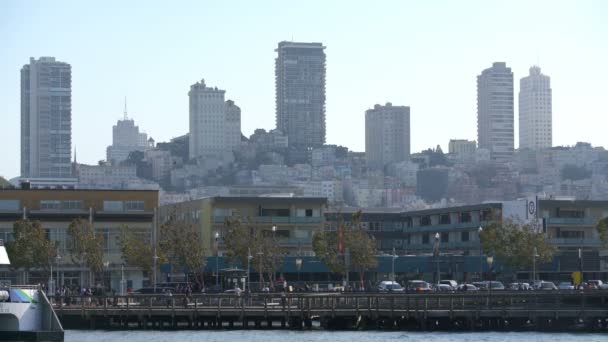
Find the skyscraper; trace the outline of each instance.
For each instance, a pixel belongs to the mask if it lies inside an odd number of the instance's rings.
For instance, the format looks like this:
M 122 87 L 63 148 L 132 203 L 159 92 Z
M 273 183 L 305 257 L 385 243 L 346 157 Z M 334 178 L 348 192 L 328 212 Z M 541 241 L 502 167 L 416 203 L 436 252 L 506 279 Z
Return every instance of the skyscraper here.
M 37 60 L 32 57 L 29 64 L 25 64 L 21 70 L 21 176 L 28 178 L 64 178 L 72 176 L 71 159 L 71 66 L 66 63 L 56 61 L 54 57 L 41 57 Z
M 225 133 L 226 145 L 232 152 L 240 146 L 241 138 L 241 109 L 231 100 L 227 100 L 226 103 L 225 116 L 226 120 L 225 127 L 226 132 Z
M 519 104 L 519 148 L 522 149 L 526 148 L 536 150 L 552 147 L 552 92 L 550 84 L 550 77 L 542 74 L 539 66 L 532 66 L 529 71 L 529 76 L 525 77 L 520 80 Z
M 320 43 L 301 43 L 284 41 L 279 43 L 277 51 L 278 55 L 275 62 L 276 92 L 276 127 L 288 136 L 290 147 L 303 148 L 323 146 L 325 139 L 326 130 L 325 121 L 325 75 L 326 75 L 324 46 Z
M 107 147 L 107 161 L 115 165 L 127 159 L 130 153 L 135 151 L 139 151 L 143 152 L 153 147 L 153 143 L 148 141 L 147 134 L 139 131 L 139 127 L 134 124 L 134 120 L 127 117 L 126 103 L 123 120 L 118 120 L 116 125 L 113 126 L 113 144 Z
M 365 149 L 368 167 L 375 169 L 381 169 L 388 164 L 403 161 L 409 158 L 410 150 L 410 108 L 406 106 L 393 106 L 389 101 L 385 106 L 375 105 L 373 109 L 367 110 L 365 116 L 365 135 L 366 149 Z
M 495 62 L 492 67 L 484 70 L 477 78 L 478 144 L 479 148 L 484 148 L 490 150 L 492 160 L 502 160 L 509 159 L 512 155 L 514 148 L 514 115 L 513 92 L 513 74 L 504 62 Z
M 226 105 L 224 99 L 225 91 L 217 88 L 207 87 L 204 79 L 192 85 L 189 92 L 189 125 L 190 129 L 189 148 L 190 160 L 201 156 L 220 155 L 227 150 L 225 142 L 225 129 L 226 123 L 225 115 Z

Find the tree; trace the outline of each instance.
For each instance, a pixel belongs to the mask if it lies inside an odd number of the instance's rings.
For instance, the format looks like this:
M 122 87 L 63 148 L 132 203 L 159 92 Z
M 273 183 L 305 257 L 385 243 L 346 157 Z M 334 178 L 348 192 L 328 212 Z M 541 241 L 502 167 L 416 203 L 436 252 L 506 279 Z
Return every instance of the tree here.
M 222 239 L 227 253 L 228 259 L 232 262 L 238 261 L 241 265 L 246 265 L 249 254 L 251 252 L 253 267 L 257 270 L 260 275 L 260 283 L 264 283 L 264 272 L 266 273 L 269 281 L 272 287 L 276 274 L 283 262 L 283 258 L 281 254 L 280 247 L 273 235 L 272 231 L 267 228 L 257 225 L 249 218 L 245 219 L 237 215 L 229 218 L 226 218 L 222 235 Z
M 608 248 L 608 217 L 605 217 L 600 220 L 597 225 L 596 228 L 598 232 L 599 238 L 605 248 Z
M 493 255 L 507 266 L 514 270 L 527 269 L 531 268 L 533 261 L 533 254 L 536 247 L 537 259 L 541 263 L 551 261 L 555 252 L 555 247 L 547 243 L 544 233 L 535 229 L 529 224 L 520 224 L 506 219 L 505 221 L 492 224 L 484 228 L 481 234 L 482 249 L 487 254 Z
M 184 272 L 190 272 L 194 274 L 197 282 L 203 284 L 202 274 L 206 261 L 204 248 L 201 236 L 194 225 L 177 219 L 175 213 L 172 213 L 167 221 L 161 225 L 160 230 L 158 245 L 159 258 L 161 262 L 169 263 L 173 269 L 184 269 Z
M 98 273 L 103 271 L 103 246 L 104 240 L 102 235 L 96 233 L 89 221 L 78 218 L 72 221 L 68 228 L 68 235 L 70 238 L 70 255 L 73 262 L 77 264 L 84 264 L 89 270 L 89 284 L 91 272 Z
M 6 248 L 11 261 L 11 267 L 16 269 L 20 268 L 24 270 L 24 277 L 23 281 L 27 282 L 27 275 L 31 269 L 40 268 L 48 272 L 57 254 L 57 243 L 47 239 L 46 234 L 39 221 L 19 220 L 13 224 L 13 241 L 8 242 Z
M 128 264 L 140 268 L 144 271 L 152 271 L 154 264 L 154 246 L 150 239 L 149 235 L 142 231 L 137 231 L 125 225 L 121 227 L 120 234 L 118 238 L 118 245 L 120 246 L 122 259 Z
M 337 273 L 345 274 L 346 268 L 344 253 L 349 249 L 350 259 L 350 269 L 358 271 L 360 276 L 361 284 L 363 281 L 363 276 L 365 271 L 377 265 L 377 260 L 376 256 L 377 252 L 375 239 L 361 227 L 361 219 L 362 213 L 359 211 L 354 214 L 349 222 L 344 222 L 339 213 L 336 231 L 325 230 L 325 231 L 316 232 L 313 237 L 313 249 L 316 255 L 332 272 Z

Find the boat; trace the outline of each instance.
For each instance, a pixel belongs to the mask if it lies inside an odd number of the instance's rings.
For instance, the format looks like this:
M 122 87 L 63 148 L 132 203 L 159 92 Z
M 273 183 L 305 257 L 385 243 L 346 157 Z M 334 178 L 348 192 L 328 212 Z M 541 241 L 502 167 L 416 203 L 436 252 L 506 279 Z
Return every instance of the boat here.
M 55 313 L 51 304 L 45 294 L 39 286 L 35 285 L 12 285 L 4 282 L 0 282 L 0 341 L 35 341 L 64 342 L 64 331 L 60 322 Z M 7 254 L 3 240 L 0 240 L 0 265 L 10 265 L 10 261 Z

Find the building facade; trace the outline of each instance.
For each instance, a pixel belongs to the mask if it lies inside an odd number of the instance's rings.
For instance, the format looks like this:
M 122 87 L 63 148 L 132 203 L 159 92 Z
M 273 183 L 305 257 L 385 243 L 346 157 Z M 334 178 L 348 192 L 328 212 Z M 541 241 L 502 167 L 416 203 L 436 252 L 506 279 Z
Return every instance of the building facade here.
M 478 139 L 479 148 L 484 148 L 489 149 L 493 160 L 505 160 L 511 158 L 514 150 L 514 129 L 513 74 L 504 62 L 495 62 L 492 67 L 484 70 L 477 78 L 477 117 Z
M 519 104 L 519 148 L 538 150 L 552 147 L 552 91 L 550 83 L 550 77 L 541 73 L 541 69 L 537 66 L 531 67 L 529 76 L 525 77 L 520 80 Z
M 370 168 L 379 169 L 384 168 L 387 164 L 400 162 L 408 159 L 410 152 L 410 108 L 406 106 L 393 106 L 389 101 L 385 106 L 375 105 L 373 109 L 367 110 L 365 114 L 365 140 L 367 164 Z
M 225 131 L 226 146 L 230 151 L 234 151 L 238 149 L 240 145 L 242 133 L 241 132 L 241 109 L 231 100 L 227 100 L 225 103 L 226 106 L 225 111 Z
M 203 79 L 191 86 L 189 93 L 189 125 L 190 129 L 189 140 L 189 157 L 192 159 L 202 156 L 213 155 L 220 155 L 228 150 L 226 146 L 225 137 L 226 117 L 225 113 L 226 109 L 226 105 L 224 99 L 225 91 L 217 88 L 207 87 Z
M 147 134 L 139 131 L 139 127 L 135 125 L 134 120 L 127 117 L 126 107 L 123 120 L 118 120 L 116 125 L 113 126 L 112 132 L 113 134 L 112 145 L 108 146 L 106 152 L 106 160 L 113 165 L 117 165 L 126 160 L 131 152 L 138 151 L 143 152 L 149 149 L 154 148 L 153 144 L 153 140 L 148 140 Z
M 282 41 L 276 50 L 278 54 L 275 63 L 276 93 L 276 127 L 288 136 L 290 146 L 301 148 L 316 147 L 322 146 L 325 142 L 326 135 L 325 112 L 325 84 L 326 72 L 324 46 L 320 43 L 303 43 Z
M 21 176 L 25 178 L 68 178 L 72 176 L 71 161 L 71 66 L 67 63 L 56 61 L 54 57 L 42 57 L 37 60 L 32 57 L 29 64 L 24 65 L 21 71 Z
M 139 269 L 123 262 L 117 238 L 123 225 L 139 232 L 141 236 L 152 241 L 155 229 L 156 219 L 155 215 L 158 204 L 158 191 L 86 190 L 46 190 L 0 189 L 0 239 L 10 242 L 13 238 L 13 224 L 20 219 L 38 220 L 47 233 L 48 238 L 58 243 L 59 258 L 54 266 L 56 272 L 52 277 L 59 277 L 58 285 L 94 287 L 98 284 L 104 284 L 119 292 L 123 272 L 125 281 L 122 289 L 139 288 L 152 282 L 151 275 L 145 274 Z M 102 274 L 92 275 L 84 264 L 76 264 L 71 257 L 71 240 L 67 232 L 69 225 L 76 219 L 89 221 L 97 233 L 103 236 L 103 256 L 107 266 Z M 30 283 L 46 283 L 47 278 L 43 273 L 31 270 Z M 6 269 L 1 269 L 2 278 L 16 282 L 16 274 Z
M 275 197 L 271 196 L 247 197 L 218 196 L 163 206 L 159 210 L 161 222 L 165 221 L 170 215 L 175 215 L 179 218 L 196 225 L 199 229 L 207 255 L 212 255 L 214 250 L 215 232 L 219 234 L 219 256 L 225 253 L 221 239 L 222 233 L 225 229 L 225 218 L 239 218 L 250 220 L 250 224 L 271 231 L 275 226 L 275 237 L 284 255 L 294 255 L 298 253 L 303 256 L 312 255 L 312 239 L 314 232 L 319 231 L 323 228 L 324 218 L 324 213 L 327 202 L 325 198 L 313 197 Z

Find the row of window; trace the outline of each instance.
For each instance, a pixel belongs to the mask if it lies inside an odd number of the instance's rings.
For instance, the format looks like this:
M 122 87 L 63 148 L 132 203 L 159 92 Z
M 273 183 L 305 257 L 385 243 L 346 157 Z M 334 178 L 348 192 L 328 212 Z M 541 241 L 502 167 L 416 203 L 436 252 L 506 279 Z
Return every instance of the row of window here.
M 40 210 L 83 210 L 85 206 L 83 200 L 40 200 Z M 143 211 L 145 208 L 144 201 L 134 200 L 136 201 L 103 201 L 103 211 Z M 4 200 L 0 200 L 0 210 L 9 211 L 16 211 L 21 209 L 19 200 Z

